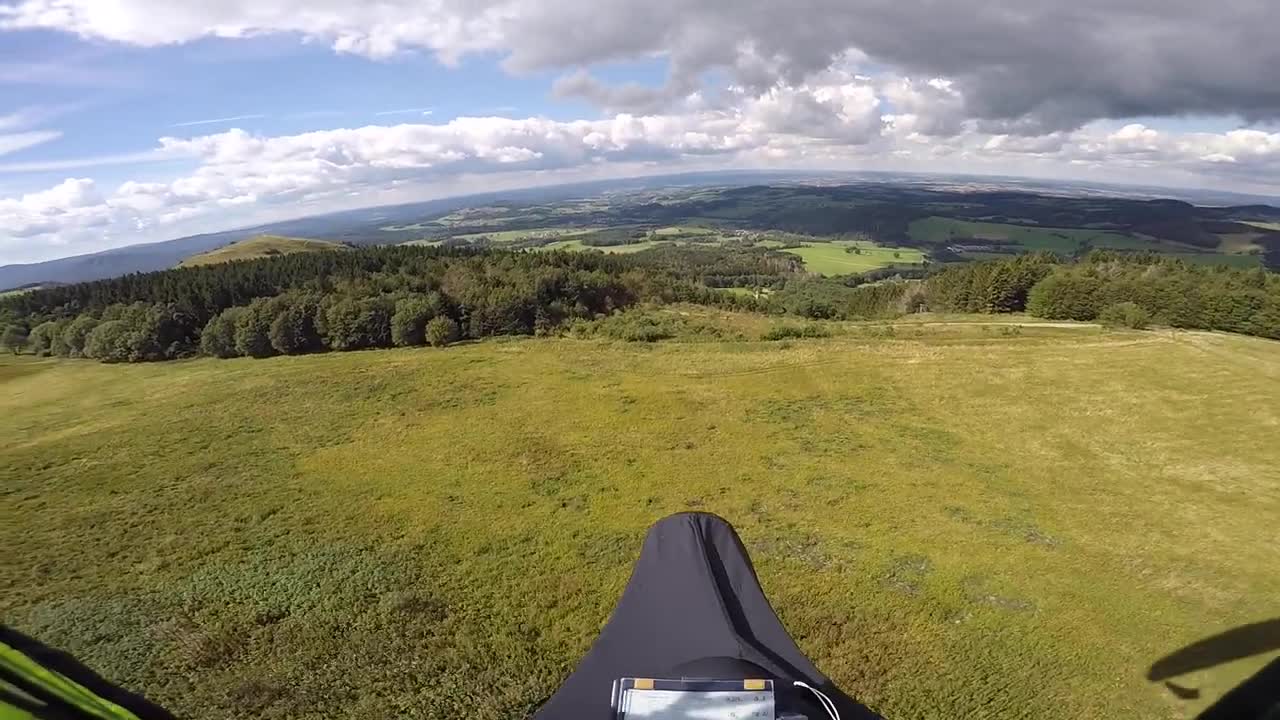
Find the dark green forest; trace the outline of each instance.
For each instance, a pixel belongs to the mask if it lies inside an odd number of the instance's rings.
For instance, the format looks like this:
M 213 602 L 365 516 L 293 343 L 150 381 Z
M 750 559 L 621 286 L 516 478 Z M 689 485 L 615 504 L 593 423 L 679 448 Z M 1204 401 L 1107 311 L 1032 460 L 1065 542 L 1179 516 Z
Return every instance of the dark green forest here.
M 932 311 L 975 313 L 1025 312 L 1046 319 L 1087 321 L 1100 320 L 1139 327 L 1151 323 L 1178 328 L 1217 330 L 1280 339 L 1280 275 L 1259 268 L 1247 270 L 1189 264 L 1181 260 L 1159 255 L 1095 251 L 1078 262 L 1067 262 L 1049 254 L 1024 255 L 1013 259 L 951 266 L 930 277 L 925 283 L 924 303 Z
M 806 274 L 796 257 L 757 247 L 663 246 L 631 255 L 386 246 L 336 253 L 311 253 L 141 274 L 32 291 L 0 299 L 0 343 L 14 351 L 115 362 L 155 361 L 196 355 L 253 357 L 398 346 L 437 345 L 492 336 L 552 334 L 573 322 L 600 318 L 640 303 L 691 302 L 748 311 L 826 320 L 883 319 L 911 312 L 999 313 L 1025 312 L 1038 317 L 1144 327 L 1150 324 L 1226 331 L 1280 339 L 1280 274 L 1191 264 L 1167 256 L 1099 251 L 1075 261 L 1044 253 L 909 272 L 888 270 L 837 279 Z M 754 293 L 729 293 L 722 288 L 750 288 Z
M 539 253 L 399 246 L 365 248 L 345 253 L 311 253 L 141 274 L 33 291 L 0 300 L 1 341 L 12 350 L 28 349 L 36 354 L 93 358 L 108 362 L 137 362 L 180 358 L 202 353 L 219 357 L 271 355 L 428 344 L 443 345 L 463 338 L 550 333 L 571 320 L 596 318 L 641 302 L 705 302 L 759 309 L 752 298 L 739 298 L 709 289 L 702 279 L 709 274 L 745 283 L 796 271 L 796 260 L 760 250 L 729 249 L 671 255 L 657 251 L 640 260 L 593 253 Z

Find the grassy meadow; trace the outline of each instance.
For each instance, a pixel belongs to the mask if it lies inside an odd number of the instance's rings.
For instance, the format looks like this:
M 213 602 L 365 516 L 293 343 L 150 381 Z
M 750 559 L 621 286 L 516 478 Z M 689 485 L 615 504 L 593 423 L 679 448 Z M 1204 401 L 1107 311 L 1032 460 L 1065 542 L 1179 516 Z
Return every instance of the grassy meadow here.
M 546 227 L 540 228 L 472 233 L 453 235 L 452 238 L 470 240 L 487 239 L 496 243 L 510 242 L 532 238 L 546 238 L 584 234 L 600 228 L 588 227 Z
M 260 235 L 186 258 L 177 266 L 182 267 L 191 267 L 295 253 L 337 250 L 347 250 L 347 246 L 334 242 L 320 240 L 271 235 Z
M 607 254 L 626 254 L 638 252 L 657 246 L 660 242 L 650 241 L 643 241 L 622 245 L 597 246 L 585 245 L 580 240 L 568 239 L 548 244 L 538 248 L 538 250 L 593 251 L 603 252 Z
M 891 324 L 831 325 L 831 339 L 757 342 L 772 320 L 687 308 L 740 331 L 744 341 L 634 343 L 565 339 L 489 341 L 453 347 L 115 366 L 24 357 L 0 359 L 1 617 L 190 718 L 520 718 L 547 697 L 589 646 L 624 585 L 648 524 L 685 508 L 716 512 L 734 522 L 751 550 L 764 588 L 799 645 L 846 690 L 890 718 L 1187 718 L 1265 663 L 1265 656 L 1182 677 L 1201 697 L 1183 701 L 1143 677 L 1153 660 L 1207 635 L 1280 615 L 1280 553 L 1273 542 L 1280 495 L 1280 342 L 1206 333 L 1110 332 L 1096 326 L 963 317 Z
M 792 248 L 786 248 L 785 252 L 799 256 L 804 260 L 805 269 L 814 273 L 830 276 L 859 273 L 899 264 L 906 265 L 917 265 L 924 262 L 924 254 L 919 249 L 880 246 L 874 243 L 863 241 L 834 241 L 826 243 L 814 243 Z M 855 245 L 861 250 L 861 254 L 853 254 L 846 250 Z

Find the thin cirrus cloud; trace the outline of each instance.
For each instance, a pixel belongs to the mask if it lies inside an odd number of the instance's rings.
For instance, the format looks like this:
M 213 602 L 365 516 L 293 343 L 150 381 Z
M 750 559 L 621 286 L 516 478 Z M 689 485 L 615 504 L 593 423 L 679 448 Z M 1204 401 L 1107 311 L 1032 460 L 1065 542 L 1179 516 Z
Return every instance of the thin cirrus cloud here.
M 0 115 L 0 131 L 6 131 L 24 128 L 32 124 L 37 120 L 36 111 L 32 108 L 25 108 L 6 114 Z
M 19 108 L 6 114 L 0 114 L 0 132 L 36 129 L 63 115 L 82 109 L 82 106 L 75 104 L 63 104 L 61 105 L 31 105 Z
M 0 116 L 0 156 L 27 149 L 61 138 L 63 133 L 57 130 L 32 128 L 61 113 L 61 109 L 30 106 Z
M 294 119 L 311 119 L 329 117 L 337 117 L 350 114 L 350 111 L 342 110 L 333 110 L 324 109 L 320 110 L 312 110 L 288 113 L 283 117 Z
M 99 92 L 105 88 L 125 88 L 136 87 L 143 82 L 137 74 L 107 66 L 98 61 L 99 50 L 91 50 L 51 59 L 35 58 L 23 60 L 0 60 L 0 84 L 13 85 L 81 89 Z M 2 26 L 4 8 L 0 5 L 0 26 Z
M 434 111 L 430 108 L 404 108 L 402 109 L 386 110 L 373 113 L 376 116 L 386 116 L 410 114 L 414 114 L 422 116 L 430 116 Z
M 60 138 L 63 134 L 58 131 L 49 130 L 47 131 L 32 131 L 4 134 L 0 132 L 0 156 L 26 149 Z
M 264 114 L 247 114 L 241 115 L 218 118 L 196 120 L 177 123 L 172 124 L 171 127 L 188 127 L 219 124 L 255 119 L 262 119 L 268 117 Z
M 0 163 L 0 173 L 33 173 L 56 172 L 96 167 L 138 165 L 175 159 L 167 156 L 155 149 L 138 152 L 123 153 L 51 160 L 38 160 L 19 162 Z M 1 146 L 4 140 L 0 140 Z

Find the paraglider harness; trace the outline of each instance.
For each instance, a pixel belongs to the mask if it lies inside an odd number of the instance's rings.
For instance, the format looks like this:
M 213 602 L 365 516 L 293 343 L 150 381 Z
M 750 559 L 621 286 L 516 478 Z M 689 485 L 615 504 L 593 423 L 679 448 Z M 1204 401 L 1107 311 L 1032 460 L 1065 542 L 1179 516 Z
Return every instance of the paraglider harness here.
M 535 720 L 614 719 L 684 720 L 688 718 L 736 718 L 742 720 L 866 720 L 879 717 L 835 687 L 800 650 L 779 620 L 763 592 L 747 552 L 734 528 L 720 517 L 705 513 L 682 513 L 662 519 L 649 529 L 628 583 L 612 615 L 579 666 L 535 715 Z

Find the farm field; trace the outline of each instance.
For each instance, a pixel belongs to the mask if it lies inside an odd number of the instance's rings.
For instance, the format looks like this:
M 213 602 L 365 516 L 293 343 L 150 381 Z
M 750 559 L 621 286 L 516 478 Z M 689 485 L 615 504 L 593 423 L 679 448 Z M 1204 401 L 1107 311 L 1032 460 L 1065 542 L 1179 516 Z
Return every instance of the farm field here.
M 911 248 L 884 247 L 868 242 L 834 241 L 827 243 L 813 243 L 797 248 L 788 248 L 783 251 L 802 257 L 807 271 L 830 276 L 857 273 L 895 265 L 918 265 L 924 262 L 924 255 L 919 249 Z M 849 253 L 846 249 L 855 245 L 861 250 L 860 254 Z
M 1229 254 L 1250 254 L 1261 251 L 1261 247 L 1257 244 L 1257 240 L 1264 235 L 1260 233 L 1228 233 L 1219 235 L 1221 242 L 1218 251 Z
M 804 651 L 845 690 L 890 718 L 1188 718 L 1263 665 L 1274 653 L 1178 678 L 1200 696 L 1186 701 L 1143 678 L 1152 661 L 1203 637 L 1280 614 L 1280 555 L 1269 540 L 1280 505 L 1280 342 L 1209 333 L 1129 332 L 995 316 L 924 317 L 896 323 L 830 324 L 831 339 L 754 342 L 774 320 L 703 309 L 675 309 L 740 331 L 748 341 L 629 343 L 561 338 L 483 341 L 455 347 L 126 365 L 5 357 L 0 360 L 0 534 L 4 621 L 75 653 L 99 671 L 192 718 L 524 717 L 550 694 L 589 646 L 625 583 L 647 525 L 668 513 L 692 508 L 722 514 L 738 527 L 776 611 Z
M 486 238 L 495 243 L 510 242 L 530 238 L 544 238 L 583 234 L 600 228 L 588 227 L 546 227 L 529 229 L 471 233 L 451 236 L 460 239 L 474 240 Z
M 717 234 L 717 230 L 713 228 L 691 225 L 684 225 L 682 226 L 668 226 L 655 229 L 653 233 L 658 236 L 696 236 L 713 235 Z
M 655 241 L 644 241 L 623 245 L 601 246 L 592 246 L 584 245 L 581 241 L 569 239 L 556 242 L 541 247 L 540 250 L 593 251 L 598 251 L 613 254 L 624 254 L 638 252 L 657 246 L 662 243 Z

